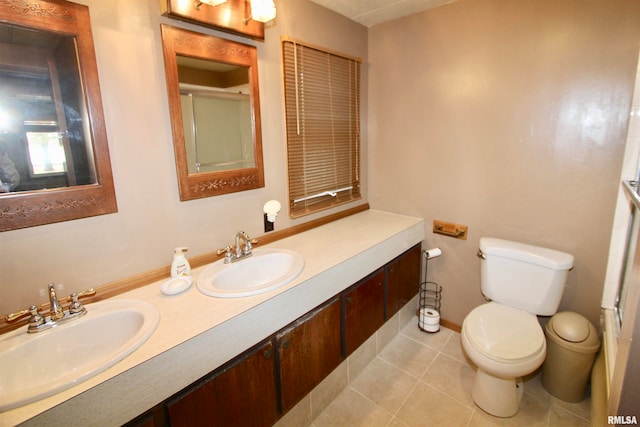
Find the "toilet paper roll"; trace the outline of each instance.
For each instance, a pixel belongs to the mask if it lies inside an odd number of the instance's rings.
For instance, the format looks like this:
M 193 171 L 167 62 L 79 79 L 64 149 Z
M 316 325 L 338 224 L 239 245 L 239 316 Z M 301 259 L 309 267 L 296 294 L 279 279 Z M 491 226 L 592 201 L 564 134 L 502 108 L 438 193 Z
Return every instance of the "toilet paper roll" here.
M 438 332 L 440 329 L 440 313 L 432 308 L 424 307 L 420 309 L 420 322 L 418 326 L 425 332 Z
M 441 256 L 442 254 L 442 253 L 441 249 L 436 247 L 437 248 L 433 248 L 426 251 L 427 259 L 430 259 Z
M 420 319 L 421 325 L 426 326 L 438 326 L 440 321 L 440 316 L 437 310 L 429 308 L 420 308 Z
M 440 325 L 438 324 L 434 325 L 424 325 L 422 329 L 427 332 L 438 332 L 440 328 Z
M 440 326 L 439 322 L 440 320 L 440 316 L 437 310 L 428 307 L 424 307 L 420 309 L 420 314 L 419 327 L 422 331 L 432 333 L 438 332 L 440 330 Z

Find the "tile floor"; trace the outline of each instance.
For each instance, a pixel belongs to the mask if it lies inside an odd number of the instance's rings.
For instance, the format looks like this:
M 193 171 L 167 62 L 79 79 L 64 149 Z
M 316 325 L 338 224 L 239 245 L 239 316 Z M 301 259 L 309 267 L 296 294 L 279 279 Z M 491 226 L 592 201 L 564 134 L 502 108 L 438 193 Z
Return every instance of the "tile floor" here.
M 533 375 L 525 381 L 525 392 L 519 413 L 512 418 L 502 419 L 488 415 L 475 405 L 470 394 L 474 369 L 462 352 L 459 333 L 443 328 L 437 334 L 422 333 L 417 327 L 417 321 L 410 321 L 401 331 L 364 369 L 310 424 L 315 427 L 391 426 L 395 427 L 414 426 L 513 426 L 590 427 L 590 407 L 589 398 L 578 404 L 566 403 L 550 395 L 541 385 L 539 375 Z

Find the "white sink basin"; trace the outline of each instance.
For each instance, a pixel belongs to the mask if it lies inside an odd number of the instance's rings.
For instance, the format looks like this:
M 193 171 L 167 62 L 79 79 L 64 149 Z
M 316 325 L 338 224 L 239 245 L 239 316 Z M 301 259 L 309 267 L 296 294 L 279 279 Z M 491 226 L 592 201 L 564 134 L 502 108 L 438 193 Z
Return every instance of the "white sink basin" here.
M 197 288 L 206 295 L 225 298 L 231 298 L 249 296 L 264 293 L 278 288 L 294 280 L 302 271 L 304 267 L 304 260 L 300 254 L 291 250 L 259 248 L 253 250 L 252 256 L 226 265 L 222 259 L 210 265 L 197 278 Z
M 109 368 L 130 354 L 144 343 L 154 332 L 158 325 L 160 316 L 158 310 L 148 302 L 129 300 L 110 300 L 86 305 L 87 315 L 45 331 L 27 335 L 26 326 L 6 334 L 0 338 L 0 411 L 11 409 L 46 397 L 71 387 Z

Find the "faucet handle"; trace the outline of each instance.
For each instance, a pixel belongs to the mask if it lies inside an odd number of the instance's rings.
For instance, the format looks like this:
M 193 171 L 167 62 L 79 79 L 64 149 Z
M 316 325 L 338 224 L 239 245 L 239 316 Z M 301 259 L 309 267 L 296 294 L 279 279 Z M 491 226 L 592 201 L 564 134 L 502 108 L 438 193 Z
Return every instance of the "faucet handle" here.
M 231 246 L 227 246 L 224 248 L 218 249 L 216 253 L 219 256 L 223 254 L 228 253 L 231 251 Z
M 250 253 L 252 249 L 252 245 L 258 243 L 258 240 L 254 238 L 255 239 L 249 239 L 247 235 L 247 237 L 248 238 L 245 242 L 245 245 L 243 251 L 244 254 L 248 254 Z
M 18 312 L 12 313 L 6 316 L 6 322 L 12 322 L 19 319 L 24 317 L 27 315 L 31 315 L 29 322 L 29 327 L 32 328 L 45 323 L 45 318 L 40 314 L 37 306 L 33 305 L 27 309 Z
M 218 256 L 224 254 L 228 256 L 231 255 L 232 251 L 232 245 L 231 247 L 230 245 L 220 249 L 216 252 Z
M 73 295 L 75 294 L 78 296 L 76 297 L 80 298 L 88 296 L 91 296 L 96 294 L 96 292 L 95 288 L 91 288 L 76 294 L 76 292 L 70 296 L 73 298 Z
M 32 306 L 27 309 L 22 310 L 17 312 L 11 313 L 6 316 L 6 321 L 8 322 L 12 322 L 16 320 L 20 319 L 31 313 L 33 309 L 35 309 L 37 313 L 37 308 L 36 306 Z
M 231 247 L 230 245 L 220 249 L 216 252 L 218 256 L 225 254 L 225 262 L 230 262 L 233 256 L 232 251 L 232 245 Z
M 76 314 L 86 310 L 83 305 L 79 302 L 79 298 L 87 296 L 95 295 L 96 292 L 94 288 L 90 288 L 90 289 L 83 291 L 79 293 L 72 293 L 70 297 L 72 301 L 69 307 L 69 314 Z

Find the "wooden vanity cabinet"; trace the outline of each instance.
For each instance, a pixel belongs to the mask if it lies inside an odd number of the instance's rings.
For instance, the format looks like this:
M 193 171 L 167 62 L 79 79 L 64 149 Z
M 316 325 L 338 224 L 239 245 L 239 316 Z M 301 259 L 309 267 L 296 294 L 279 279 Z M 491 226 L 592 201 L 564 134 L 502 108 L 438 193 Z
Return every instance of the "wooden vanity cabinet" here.
M 385 320 L 389 319 L 418 293 L 419 289 L 421 262 L 421 245 L 416 245 L 393 260 L 387 265 L 386 291 L 387 295 L 386 302 L 386 309 Z
M 229 366 L 215 371 L 213 375 L 191 386 L 166 404 L 168 418 L 172 427 L 205 425 L 210 427 L 219 426 L 271 426 L 278 418 L 274 346 L 273 341 L 270 340 L 251 350 L 238 360 L 234 360 Z
M 123 426 L 127 427 L 166 427 L 169 425 L 166 416 L 164 403 L 160 403 L 134 419 L 128 422 Z
M 372 335 L 419 291 L 421 246 L 417 245 L 276 333 L 269 339 L 253 347 L 228 363 L 127 424 L 128 427 L 183 426 L 269 426 L 294 406 L 327 376 L 349 355 Z
M 341 298 L 335 297 L 327 303 L 304 316 L 276 335 L 282 413 L 286 412 L 305 396 L 342 362 L 341 339 Z
M 342 294 L 343 302 L 344 336 L 344 348 L 345 352 L 344 356 L 347 357 L 379 329 L 383 325 L 385 320 L 384 314 L 384 295 L 385 273 L 384 267 L 380 269 L 351 287 Z

